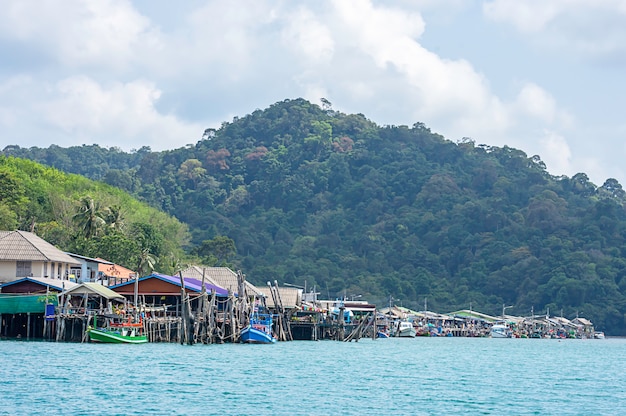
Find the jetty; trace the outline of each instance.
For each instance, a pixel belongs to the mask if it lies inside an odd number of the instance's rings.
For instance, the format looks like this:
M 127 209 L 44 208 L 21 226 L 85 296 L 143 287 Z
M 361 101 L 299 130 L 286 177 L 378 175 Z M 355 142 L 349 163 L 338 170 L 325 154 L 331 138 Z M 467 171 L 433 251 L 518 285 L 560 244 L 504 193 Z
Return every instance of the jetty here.
M 362 338 L 397 337 L 400 324 L 411 329 L 408 334 L 422 336 L 484 337 L 490 335 L 492 327 L 497 324 L 505 334 L 522 338 L 598 338 L 604 335 L 595 330 L 591 322 L 579 316 L 572 320 L 533 313 L 524 317 L 505 315 L 507 306 L 503 305 L 501 316 L 491 316 L 470 310 L 440 314 L 426 310 L 414 311 L 393 305 L 391 296 L 388 307 L 380 309 L 356 296 L 330 300 L 319 300 L 315 291 L 307 292 L 306 288 L 287 283 L 281 285 L 276 281 L 258 287 L 250 283 L 242 272 L 223 267 L 189 266 L 172 276 L 154 272 L 145 276 L 103 259 L 63 252 L 34 234 L 23 231 L 0 231 L 0 339 L 39 339 L 61 342 L 90 342 L 89 329 L 128 328 L 139 331 L 151 342 L 174 342 L 183 344 L 241 342 L 241 333 L 251 322 L 251 318 L 260 314 L 271 315 L 273 338 L 279 341 L 310 340 L 357 341 Z
M 418 336 L 487 337 L 495 324 L 505 325 L 512 338 L 597 338 L 604 334 L 596 332 L 590 320 L 578 317 L 571 319 L 532 314 L 523 318 L 509 315 L 493 316 L 470 310 L 461 310 L 445 314 L 428 311 L 414 311 L 394 305 L 381 309 L 365 301 L 308 299 L 301 289 L 281 286 L 276 282 L 268 282 L 266 287 L 256 287 L 248 282 L 241 271 L 234 272 L 227 268 L 199 268 L 196 274 L 189 270 L 181 271 L 177 277 L 155 273 L 139 278 L 111 282 L 109 287 L 96 282 L 77 283 L 55 279 L 27 277 L 0 285 L 0 337 L 7 339 L 43 340 L 61 342 L 89 342 L 88 331 L 94 325 L 105 326 L 121 320 L 139 324 L 148 341 L 188 344 L 207 344 L 240 342 L 241 331 L 250 323 L 250 317 L 259 313 L 272 314 L 273 334 L 278 341 L 311 340 L 357 341 L 361 339 L 394 336 L 394 329 L 401 320 L 411 322 Z

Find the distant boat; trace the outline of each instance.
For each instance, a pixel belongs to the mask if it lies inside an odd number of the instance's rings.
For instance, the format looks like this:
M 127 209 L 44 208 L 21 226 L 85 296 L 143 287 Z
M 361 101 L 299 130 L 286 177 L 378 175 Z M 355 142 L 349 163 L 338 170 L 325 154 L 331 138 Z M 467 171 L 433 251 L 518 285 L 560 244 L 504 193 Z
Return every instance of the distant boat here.
M 94 342 L 109 343 L 143 344 L 148 342 L 147 336 L 143 332 L 143 322 L 133 322 L 129 319 L 127 322 L 121 322 L 111 323 L 107 326 L 98 328 L 94 321 L 94 327 L 88 327 L 88 332 L 90 340 Z
M 415 337 L 416 335 L 416 331 L 411 322 L 407 321 L 400 321 L 398 324 L 395 334 L 396 337 Z
M 249 325 L 240 332 L 241 342 L 246 343 L 268 344 L 275 343 L 277 339 L 273 336 L 272 329 L 273 323 L 271 314 L 255 314 L 251 319 Z
M 504 324 L 494 324 L 491 328 L 490 333 L 490 337 L 493 338 L 511 338 L 512 336 L 512 332 L 510 328 L 506 325 Z
M 594 339 L 605 339 L 605 335 L 604 332 L 600 331 L 596 331 L 595 333 L 594 331 Z
M 382 331 L 377 331 L 377 338 L 389 338 L 389 336 L 386 332 Z

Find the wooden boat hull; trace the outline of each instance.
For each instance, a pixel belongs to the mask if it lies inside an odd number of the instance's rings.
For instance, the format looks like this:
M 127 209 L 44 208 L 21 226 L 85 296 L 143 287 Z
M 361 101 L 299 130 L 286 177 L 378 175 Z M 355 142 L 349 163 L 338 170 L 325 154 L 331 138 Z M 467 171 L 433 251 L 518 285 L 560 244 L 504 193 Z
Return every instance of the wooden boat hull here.
M 271 335 L 262 330 L 255 328 L 249 325 L 242 330 L 240 336 L 241 342 L 246 343 L 271 344 L 276 342 L 276 339 Z
M 89 336 L 91 341 L 95 342 L 108 343 L 118 343 L 137 344 L 148 343 L 147 335 L 123 335 L 118 331 L 114 331 L 103 329 L 97 329 L 93 328 L 88 330 Z

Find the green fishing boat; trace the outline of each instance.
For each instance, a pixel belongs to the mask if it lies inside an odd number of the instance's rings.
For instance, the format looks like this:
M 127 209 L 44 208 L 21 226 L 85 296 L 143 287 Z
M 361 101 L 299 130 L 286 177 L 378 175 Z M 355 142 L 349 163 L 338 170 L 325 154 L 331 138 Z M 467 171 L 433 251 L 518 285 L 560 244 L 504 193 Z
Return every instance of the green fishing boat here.
M 129 319 L 127 322 L 117 323 L 112 323 L 105 327 L 98 328 L 96 327 L 89 327 L 88 332 L 90 340 L 94 342 L 107 343 L 118 343 L 139 344 L 148 342 L 148 338 L 143 332 L 143 322 L 133 322 Z

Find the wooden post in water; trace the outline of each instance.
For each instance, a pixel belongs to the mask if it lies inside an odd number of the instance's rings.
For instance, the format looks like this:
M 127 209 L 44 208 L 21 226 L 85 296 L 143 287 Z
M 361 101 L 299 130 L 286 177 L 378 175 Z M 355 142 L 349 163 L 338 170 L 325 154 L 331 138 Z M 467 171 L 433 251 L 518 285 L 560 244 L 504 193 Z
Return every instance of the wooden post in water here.
M 60 340 L 61 328 L 61 314 L 59 313 L 56 318 L 57 325 L 56 326 L 56 342 L 59 342 Z
M 216 294 L 215 289 L 211 289 L 211 298 L 206 316 L 207 316 L 207 342 L 211 344 L 215 342 L 215 300 Z
M 205 283 L 205 270 L 203 267 L 202 273 L 202 277 L 201 298 L 199 302 L 199 310 L 197 314 L 199 318 L 198 325 L 198 335 L 201 343 L 206 343 L 207 335 L 207 323 L 208 325 L 207 317 L 208 303 L 207 299 L 207 295 Z
M 291 332 L 290 323 L 287 319 L 284 306 L 281 298 L 277 281 L 275 279 L 274 283 L 275 287 L 276 299 L 278 303 L 278 308 L 279 308 L 282 326 L 282 329 L 284 333 L 284 340 L 290 341 L 294 340 Z
M 372 338 L 374 341 L 377 337 L 378 328 L 377 321 L 377 311 L 375 307 L 374 309 L 374 314 L 373 319 L 374 325 L 372 333 Z
M 339 308 L 339 331 L 337 336 L 339 341 L 343 341 L 345 336 L 344 319 L 344 315 L 345 307 L 342 300 L 342 302 Z
M 185 307 L 186 309 L 185 294 L 185 286 L 184 279 L 181 272 L 179 272 L 180 279 L 181 283 L 181 298 L 180 302 L 181 308 L 182 328 L 182 335 L 179 337 L 181 345 L 187 341 L 187 325 L 186 314 Z
M 278 303 L 277 299 L 275 295 L 274 289 L 270 282 L 268 280 L 267 284 L 270 291 L 270 295 L 272 296 L 272 300 L 273 302 L 277 317 L 276 322 L 277 335 L 277 339 L 280 341 L 284 341 L 284 337 L 282 325 L 281 320 L 281 318 L 278 307 Z
M 221 325 L 219 334 L 220 338 L 220 343 L 224 343 L 226 339 L 227 333 L 226 329 L 228 317 L 228 312 L 231 306 L 232 293 L 229 289 L 227 299 L 223 302 L 224 306 L 222 307 L 221 318 L 222 325 Z
M 190 309 L 189 298 L 185 290 L 185 284 L 183 276 L 181 271 L 179 271 L 179 274 L 181 282 L 181 292 L 182 322 L 182 327 L 183 335 L 181 338 L 181 345 L 185 342 L 189 345 L 193 345 L 193 320 L 192 315 Z
M 240 333 L 241 329 L 246 327 L 249 323 L 250 319 L 249 319 L 251 311 L 249 310 L 248 299 L 248 295 L 246 286 L 245 275 L 239 269 L 237 272 L 238 289 L 237 308 L 237 327 L 236 334 L 232 342 L 239 342 Z
M 230 304 L 229 313 L 230 333 L 231 341 L 235 343 L 235 339 L 238 334 L 236 334 L 237 328 L 237 321 L 235 317 L 236 301 L 233 293 L 233 297 L 232 300 Z
M 47 307 L 49 300 L 48 301 L 49 291 L 49 287 L 50 286 L 46 285 L 46 293 L 44 311 L 43 333 L 43 340 L 47 340 L 48 336 L 47 331 L 48 333 L 48 328 Z

